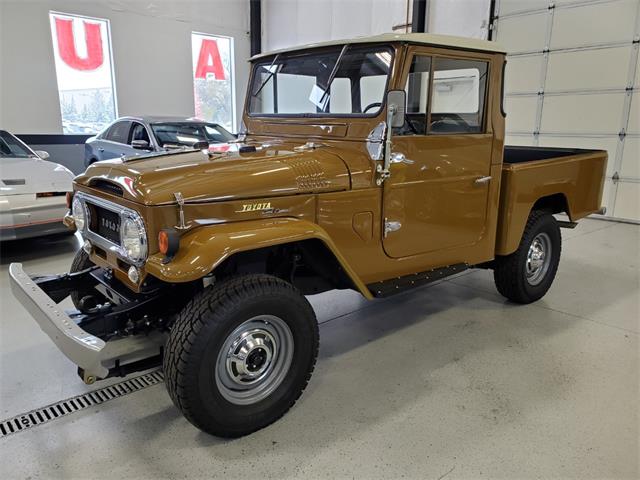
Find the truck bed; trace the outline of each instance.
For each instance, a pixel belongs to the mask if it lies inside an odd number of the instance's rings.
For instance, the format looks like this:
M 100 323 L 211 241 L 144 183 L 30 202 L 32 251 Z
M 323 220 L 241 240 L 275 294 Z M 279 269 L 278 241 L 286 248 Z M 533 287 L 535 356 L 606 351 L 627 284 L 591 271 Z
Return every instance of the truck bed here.
M 598 150 L 593 150 L 569 148 L 540 147 L 528 146 L 505 146 L 504 149 L 503 163 L 513 164 L 534 161 L 552 159 L 559 159 L 570 156 L 598 152 Z
M 500 191 L 500 200 L 496 246 L 496 253 L 500 255 L 510 254 L 517 249 L 528 217 L 532 209 L 537 208 L 551 209 L 554 213 L 565 212 L 573 222 L 590 214 L 600 211 L 607 160 L 607 151 L 601 150 L 515 146 L 506 146 L 504 150 Z

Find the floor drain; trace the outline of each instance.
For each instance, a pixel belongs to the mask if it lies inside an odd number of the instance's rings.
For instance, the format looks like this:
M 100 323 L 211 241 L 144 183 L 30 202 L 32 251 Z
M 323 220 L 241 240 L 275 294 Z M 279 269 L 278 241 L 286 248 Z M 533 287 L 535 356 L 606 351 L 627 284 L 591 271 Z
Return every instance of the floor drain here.
M 105 387 L 40 408 L 0 421 L 0 438 L 40 425 L 70 414 L 129 394 L 160 383 L 164 380 L 162 370 L 156 370 L 106 387 Z

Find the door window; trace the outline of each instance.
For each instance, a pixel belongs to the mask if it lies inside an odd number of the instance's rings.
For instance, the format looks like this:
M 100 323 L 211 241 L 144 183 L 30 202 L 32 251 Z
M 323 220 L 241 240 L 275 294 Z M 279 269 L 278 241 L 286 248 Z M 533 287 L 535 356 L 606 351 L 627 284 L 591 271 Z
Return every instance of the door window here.
M 147 130 L 145 126 L 139 123 L 134 123 L 133 125 L 130 143 L 136 140 L 142 140 L 148 142 L 150 145 L 150 141 Z
M 111 126 L 103 139 L 118 143 L 127 144 L 130 130 L 131 122 L 127 121 L 120 121 Z
M 435 58 L 434 66 L 429 133 L 436 134 L 465 133 L 480 133 L 484 131 L 484 116 L 488 66 L 487 62 L 472 60 L 441 58 Z

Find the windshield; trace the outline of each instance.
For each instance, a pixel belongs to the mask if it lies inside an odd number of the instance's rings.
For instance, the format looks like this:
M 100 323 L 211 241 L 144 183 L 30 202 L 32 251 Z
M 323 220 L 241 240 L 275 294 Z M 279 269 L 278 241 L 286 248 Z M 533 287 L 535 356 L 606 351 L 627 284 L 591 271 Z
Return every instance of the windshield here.
M 160 146 L 173 145 L 186 146 L 191 147 L 195 143 L 201 141 L 206 141 L 209 143 L 224 143 L 235 139 L 235 136 L 217 124 L 209 123 L 201 123 L 187 122 L 183 123 L 177 122 L 171 123 L 159 123 L 151 124 L 151 127 Z
M 17 158 L 26 158 L 35 157 L 34 153 L 27 148 L 15 137 L 6 131 L 0 129 L 0 157 L 4 158 L 8 157 Z
M 317 52 L 312 52 L 300 54 L 296 52 L 280 54 L 274 57 L 269 57 L 254 64 L 252 85 L 250 91 L 249 114 L 260 115 L 305 116 L 349 115 L 378 114 L 383 102 L 393 56 L 392 48 L 381 46 L 354 47 L 349 45 L 342 55 L 343 47 L 339 46 Z

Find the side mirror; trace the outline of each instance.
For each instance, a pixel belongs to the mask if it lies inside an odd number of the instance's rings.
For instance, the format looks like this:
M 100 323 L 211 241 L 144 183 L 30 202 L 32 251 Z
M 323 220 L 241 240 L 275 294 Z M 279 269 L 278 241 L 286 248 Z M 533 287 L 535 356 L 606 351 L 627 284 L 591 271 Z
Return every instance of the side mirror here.
M 387 117 L 389 124 L 390 122 L 389 128 L 400 128 L 404 125 L 406 108 L 406 92 L 403 90 L 390 90 L 387 95 Z
M 50 156 L 48 152 L 43 150 L 36 150 L 35 152 L 38 157 L 44 160 L 47 160 Z
M 205 141 L 196 141 L 191 147 L 197 150 L 208 150 L 209 148 L 209 142 Z
M 144 140 L 133 140 L 131 143 L 132 148 L 137 149 L 144 150 L 148 150 L 150 149 L 150 145 L 148 141 Z

